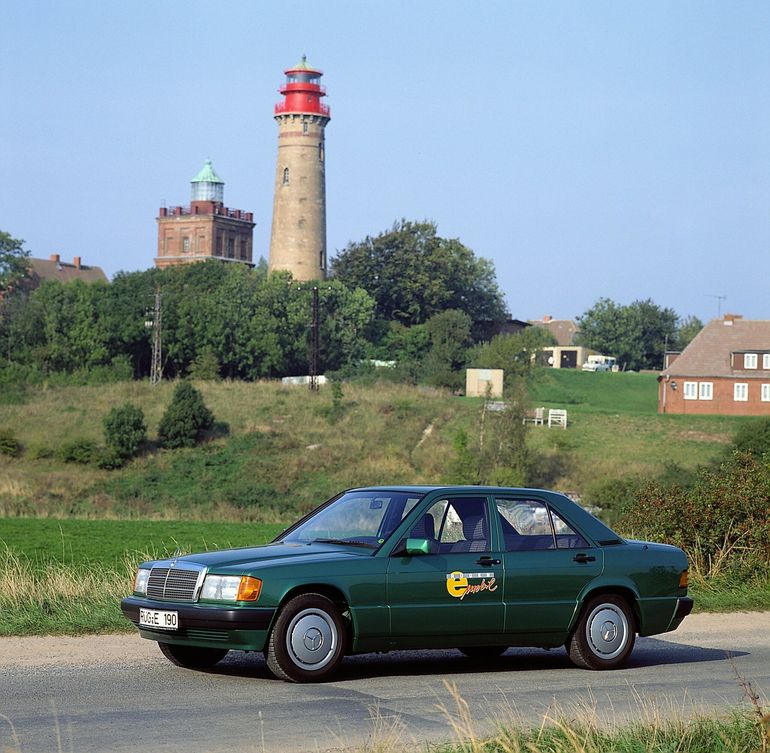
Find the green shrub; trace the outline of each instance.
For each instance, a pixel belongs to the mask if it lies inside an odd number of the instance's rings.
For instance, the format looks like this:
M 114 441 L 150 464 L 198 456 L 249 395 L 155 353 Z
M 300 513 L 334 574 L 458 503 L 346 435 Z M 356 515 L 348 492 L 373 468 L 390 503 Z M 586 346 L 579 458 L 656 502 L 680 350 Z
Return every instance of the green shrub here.
M 159 425 L 158 436 L 161 446 L 168 448 L 192 447 L 201 439 L 204 432 L 212 428 L 214 421 L 214 417 L 211 411 L 205 406 L 201 393 L 189 382 L 181 382 L 176 388 L 171 402 L 165 412 Z
M 128 402 L 122 406 L 113 409 L 104 419 L 104 429 L 107 451 L 100 462 L 101 466 L 106 468 L 117 467 L 136 455 L 147 436 L 147 430 L 142 409 Z
M 0 454 L 15 457 L 19 455 L 21 451 L 21 446 L 12 430 L 8 429 L 0 429 Z
M 770 417 L 764 417 L 743 423 L 736 433 L 733 442 L 733 449 L 738 452 L 751 453 L 759 457 L 766 453 L 770 453 Z
M 45 459 L 54 457 L 56 453 L 54 449 L 48 445 L 37 443 L 28 445 L 27 454 L 30 459 Z
M 63 444 L 58 449 L 56 455 L 59 460 L 69 463 L 88 464 L 95 462 L 99 457 L 99 449 L 96 444 L 91 440 L 83 438 L 77 438 Z
M 695 572 L 708 578 L 727 573 L 747 577 L 767 569 L 770 563 L 770 466 L 752 454 L 736 453 L 718 467 L 700 469 L 691 487 L 674 484 L 664 485 L 656 481 L 640 486 L 634 498 L 624 511 L 618 526 L 635 536 L 664 541 L 682 547 L 687 553 Z

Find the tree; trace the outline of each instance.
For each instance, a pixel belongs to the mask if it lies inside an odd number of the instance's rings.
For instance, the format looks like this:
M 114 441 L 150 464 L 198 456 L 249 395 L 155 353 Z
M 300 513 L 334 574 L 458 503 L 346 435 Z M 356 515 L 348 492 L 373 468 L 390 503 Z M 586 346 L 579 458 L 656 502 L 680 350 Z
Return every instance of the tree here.
M 25 325 L 22 309 L 24 308 L 23 282 L 29 271 L 29 252 L 23 249 L 24 241 L 13 237 L 7 233 L 0 230 L 0 345 L 3 354 L 10 363 L 18 353 Z
M 468 353 L 468 365 L 477 368 L 495 368 L 504 370 L 506 387 L 511 388 L 518 377 L 529 378 L 533 372 L 533 368 L 537 363 L 536 358 L 543 348 L 556 343 L 555 338 L 550 331 L 542 327 L 531 326 L 515 334 L 501 334 L 496 336 L 489 342 L 477 346 Z
M 203 432 L 211 428 L 214 422 L 214 416 L 204 403 L 201 393 L 189 382 L 181 382 L 176 386 L 172 399 L 161 420 L 158 432 L 158 437 L 161 445 L 170 449 L 193 446 L 201 439 Z
M 457 239 L 446 239 L 438 236 L 435 222 L 418 223 L 402 220 L 389 230 L 373 238 L 368 236 L 361 242 L 348 244 L 331 262 L 331 275 L 351 288 L 364 288 L 375 300 L 375 316 L 379 319 L 399 322 L 407 325 L 424 323 L 433 315 L 448 309 L 464 311 L 473 320 L 503 320 L 506 315 L 504 300 L 496 280 L 494 265 L 489 261 L 478 257 Z
M 471 342 L 470 336 L 472 321 L 468 315 L 459 310 L 448 310 L 431 317 L 425 325 L 431 344 L 423 363 L 423 372 L 429 384 L 455 389 L 461 387 L 464 380 L 459 370 L 465 365 L 467 349 Z
M 0 300 L 8 292 L 18 288 L 23 279 L 27 276 L 29 269 L 29 252 L 23 248 L 24 240 L 14 238 L 9 234 L 0 230 Z
M 678 317 L 672 309 L 659 307 L 649 299 L 643 301 L 637 300 L 628 305 L 620 305 L 607 298 L 601 298 L 588 310 L 578 318 L 580 329 L 579 344 L 615 357 L 623 369 L 661 369 L 666 344 L 674 344 L 676 340 Z
M 684 350 L 694 338 L 703 328 L 703 322 L 696 316 L 691 315 L 678 322 L 675 346 L 680 350 Z

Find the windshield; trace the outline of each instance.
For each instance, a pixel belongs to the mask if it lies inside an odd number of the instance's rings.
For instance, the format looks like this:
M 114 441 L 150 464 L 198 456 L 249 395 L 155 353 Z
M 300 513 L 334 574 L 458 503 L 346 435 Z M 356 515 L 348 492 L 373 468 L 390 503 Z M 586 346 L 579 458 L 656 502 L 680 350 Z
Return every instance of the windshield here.
M 420 499 L 420 495 L 406 492 L 376 491 L 352 491 L 344 494 L 333 502 L 320 509 L 284 536 L 282 540 L 287 542 L 310 543 L 315 542 L 362 546 L 376 550 L 381 546 Z

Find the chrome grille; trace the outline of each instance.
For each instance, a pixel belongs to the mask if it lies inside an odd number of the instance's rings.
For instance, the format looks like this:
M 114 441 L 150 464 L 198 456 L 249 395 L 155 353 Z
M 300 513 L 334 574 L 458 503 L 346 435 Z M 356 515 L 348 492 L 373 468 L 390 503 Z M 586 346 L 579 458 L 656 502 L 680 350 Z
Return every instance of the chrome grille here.
M 151 571 L 148 582 L 147 591 L 147 597 L 151 599 L 162 599 L 191 602 L 196 600 L 197 595 L 196 591 L 201 570 L 163 567 L 154 567 Z

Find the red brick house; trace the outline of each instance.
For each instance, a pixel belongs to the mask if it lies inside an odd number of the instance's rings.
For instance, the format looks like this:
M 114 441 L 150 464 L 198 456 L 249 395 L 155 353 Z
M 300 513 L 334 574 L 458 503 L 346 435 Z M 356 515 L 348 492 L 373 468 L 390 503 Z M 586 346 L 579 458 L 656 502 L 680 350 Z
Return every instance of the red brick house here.
M 770 415 L 770 320 L 746 320 L 736 315 L 726 314 L 724 319 L 710 321 L 679 356 L 670 361 L 658 378 L 659 388 L 658 413 L 742 415 Z

